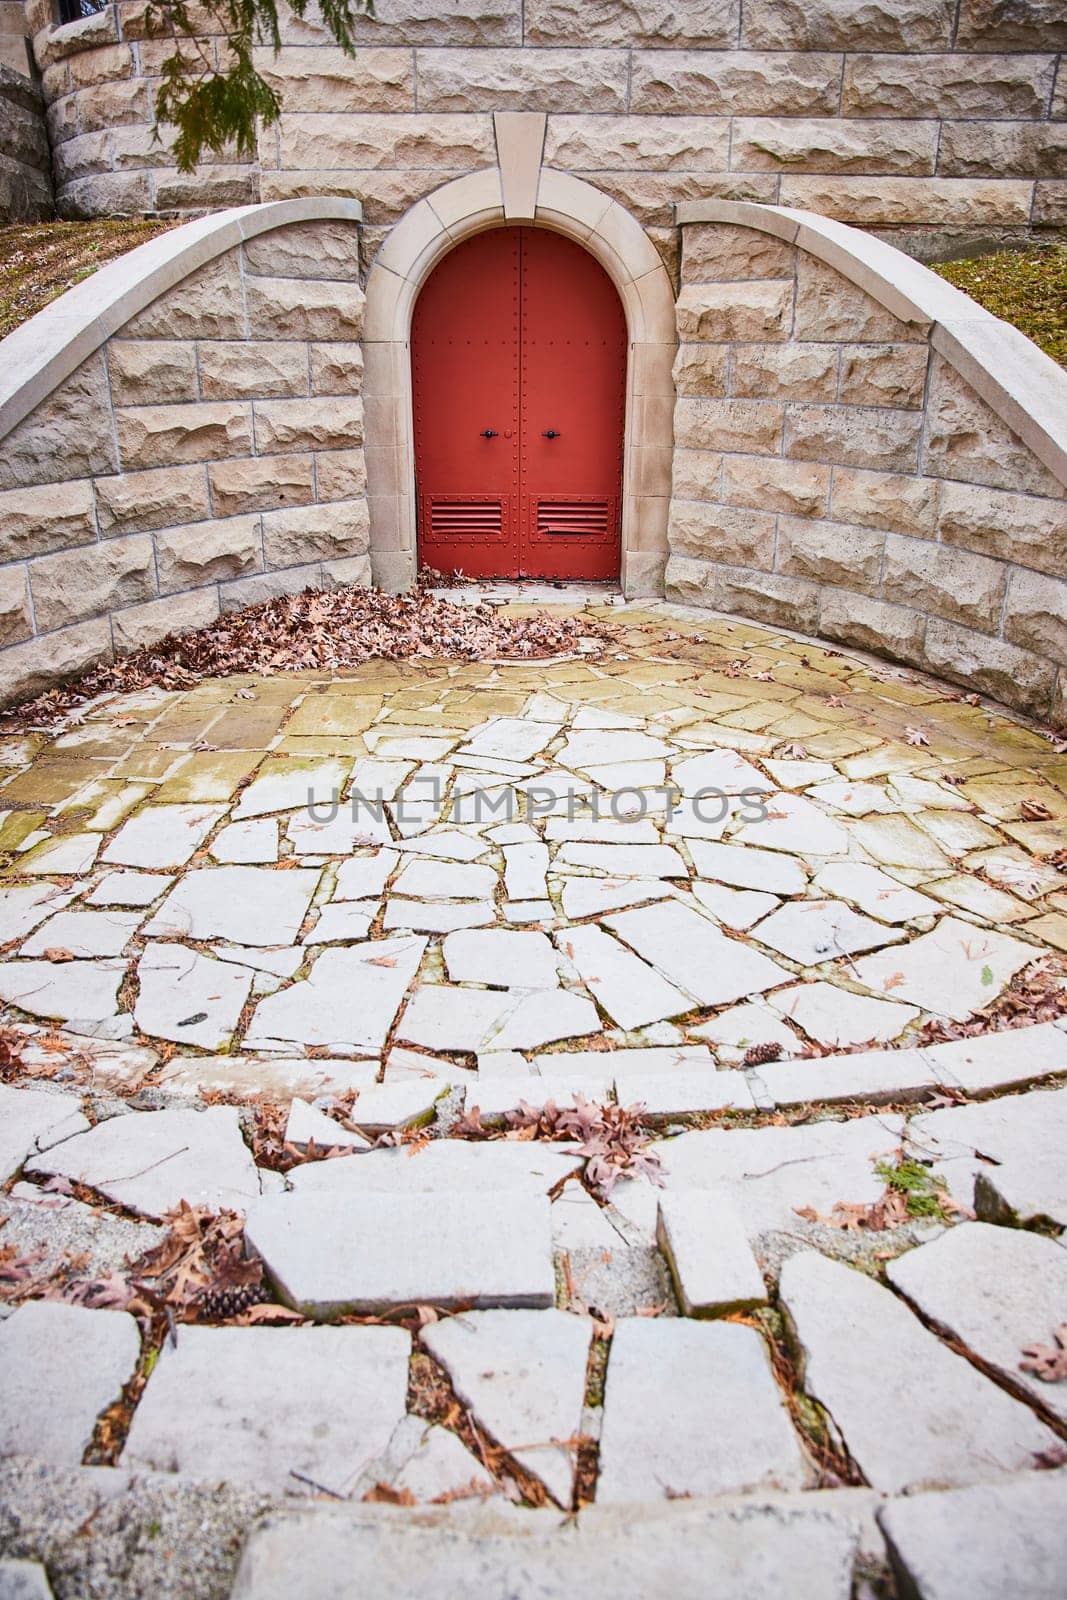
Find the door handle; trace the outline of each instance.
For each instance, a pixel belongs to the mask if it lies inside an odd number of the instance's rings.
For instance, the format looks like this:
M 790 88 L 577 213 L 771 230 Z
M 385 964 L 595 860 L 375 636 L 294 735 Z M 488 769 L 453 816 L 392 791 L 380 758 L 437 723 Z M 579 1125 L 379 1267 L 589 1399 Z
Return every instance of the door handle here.
M 543 431 L 542 436 L 550 440 L 554 439 L 562 435 L 556 430 L 551 429 Z
M 487 439 L 491 439 L 498 436 L 497 431 L 490 428 L 481 431 L 480 436 Z

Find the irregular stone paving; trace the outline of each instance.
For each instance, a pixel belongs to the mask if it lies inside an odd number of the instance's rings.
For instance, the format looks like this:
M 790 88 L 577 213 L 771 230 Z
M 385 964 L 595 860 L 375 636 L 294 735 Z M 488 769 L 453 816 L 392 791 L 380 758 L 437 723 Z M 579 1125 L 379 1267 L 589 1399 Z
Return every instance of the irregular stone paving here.
M 961 1024 L 1034 969 L 1067 975 L 1067 756 L 1040 734 L 933 682 L 754 625 L 658 605 L 613 604 L 605 611 L 617 637 L 566 662 L 520 664 L 373 663 L 339 677 L 241 677 L 96 701 L 65 731 L 0 740 L 0 788 L 19 783 L 0 825 L 0 999 L 23 1044 L 0 1095 L 0 1451 L 77 1467 L 142 1355 L 137 1323 L 122 1312 L 6 1295 L 4 1262 L 119 1276 L 181 1202 L 240 1213 L 275 1297 L 311 1319 L 299 1327 L 178 1325 L 156 1356 L 118 1452 L 115 1481 L 255 1485 L 282 1507 L 302 1495 L 320 1503 L 252 1535 L 235 1592 L 267 1596 L 334 1587 L 561 1594 L 608 1582 L 622 1595 L 676 1591 L 847 1597 L 855 1564 L 923 1600 L 1059 1594 L 1067 1504 L 1065 1388 L 1018 1370 L 1023 1346 L 1050 1343 L 1067 1314 L 1067 1026 L 1052 1005 L 1043 1022 L 924 1044 L 927 1024 Z M 646 1108 L 660 1170 L 596 1191 L 573 1140 L 448 1137 L 464 1110 L 498 1127 L 509 1114 L 613 1100 Z M 941 1182 L 957 1209 L 871 1235 L 828 1225 L 836 1207 L 870 1207 L 905 1155 Z M 251 1105 L 279 1105 L 289 1172 L 250 1152 Z M 596 1503 L 561 1529 L 576 1494 Z

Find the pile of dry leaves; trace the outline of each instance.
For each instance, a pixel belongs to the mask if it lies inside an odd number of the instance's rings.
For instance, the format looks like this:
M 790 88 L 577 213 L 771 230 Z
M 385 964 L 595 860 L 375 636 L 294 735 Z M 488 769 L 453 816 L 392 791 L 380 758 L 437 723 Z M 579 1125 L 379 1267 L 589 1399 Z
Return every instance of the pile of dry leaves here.
M 289 671 L 334 671 L 376 659 L 395 661 L 436 658 L 465 660 L 536 659 L 573 653 L 581 640 L 602 638 L 602 629 L 589 618 L 550 615 L 508 616 L 491 605 L 457 605 L 419 589 L 398 596 L 354 585 L 327 591 L 310 590 L 276 598 L 226 614 L 206 628 L 167 637 L 7 711 L 0 718 L 0 726 L 48 725 L 73 707 L 103 693 L 134 691 L 149 686 L 183 689 L 205 677 L 247 672 L 266 674 Z
M 561 1109 L 550 1100 L 540 1109 L 520 1100 L 519 1110 L 507 1114 L 503 1128 L 485 1128 L 478 1106 L 474 1106 L 454 1125 L 453 1134 L 470 1138 L 541 1139 L 577 1142 L 577 1154 L 586 1157 L 585 1177 L 591 1188 L 606 1200 L 619 1177 L 645 1177 L 659 1185 L 662 1181 L 658 1152 L 648 1148 L 651 1135 L 642 1123 L 642 1105 L 626 1107 L 616 1104 L 596 1105 L 578 1094 L 573 1108 Z
M 912 1048 L 1052 1021 L 1067 1013 L 1067 963 L 1061 957 L 1049 956 L 1018 974 L 995 1002 L 960 1023 L 931 1018 L 907 1044 Z

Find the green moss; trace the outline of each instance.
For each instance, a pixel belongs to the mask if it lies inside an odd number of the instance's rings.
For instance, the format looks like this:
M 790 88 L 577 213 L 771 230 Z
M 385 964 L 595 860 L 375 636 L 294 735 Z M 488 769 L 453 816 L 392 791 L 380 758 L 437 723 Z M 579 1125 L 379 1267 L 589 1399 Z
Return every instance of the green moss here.
M 1017 327 L 1062 366 L 1067 366 L 1067 245 L 1046 245 L 1018 251 L 1007 251 L 933 266 L 937 273 L 999 317 Z
M 176 225 L 176 219 L 142 219 L 131 218 L 73 222 L 60 222 L 0 227 L 0 338 L 4 337 L 74 285 L 93 273 L 102 265 Z
M 942 1195 L 945 1189 L 944 1181 L 934 1176 L 925 1166 L 909 1158 L 901 1160 L 895 1167 L 883 1161 L 876 1165 L 876 1173 L 888 1187 L 906 1195 L 908 1215 L 912 1217 L 936 1217 L 942 1215 Z

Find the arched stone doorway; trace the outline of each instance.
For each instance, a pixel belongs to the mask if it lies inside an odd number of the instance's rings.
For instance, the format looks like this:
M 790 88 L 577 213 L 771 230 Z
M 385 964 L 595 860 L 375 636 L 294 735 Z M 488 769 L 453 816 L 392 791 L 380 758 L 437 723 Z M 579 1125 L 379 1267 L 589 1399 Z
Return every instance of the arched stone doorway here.
M 660 594 L 666 557 L 673 432 L 673 362 L 676 346 L 674 293 L 662 259 L 635 218 L 616 202 L 580 179 L 540 166 L 544 118 L 531 112 L 496 115 L 498 165 L 450 182 L 413 206 L 385 241 L 368 278 L 364 342 L 366 451 L 370 515 L 370 552 L 375 582 L 395 592 L 411 585 L 416 571 L 415 465 L 410 350 L 412 315 L 420 289 L 438 262 L 462 240 L 505 223 L 523 223 L 556 231 L 584 246 L 606 270 L 621 299 L 628 329 L 621 529 L 621 579 L 627 594 Z

